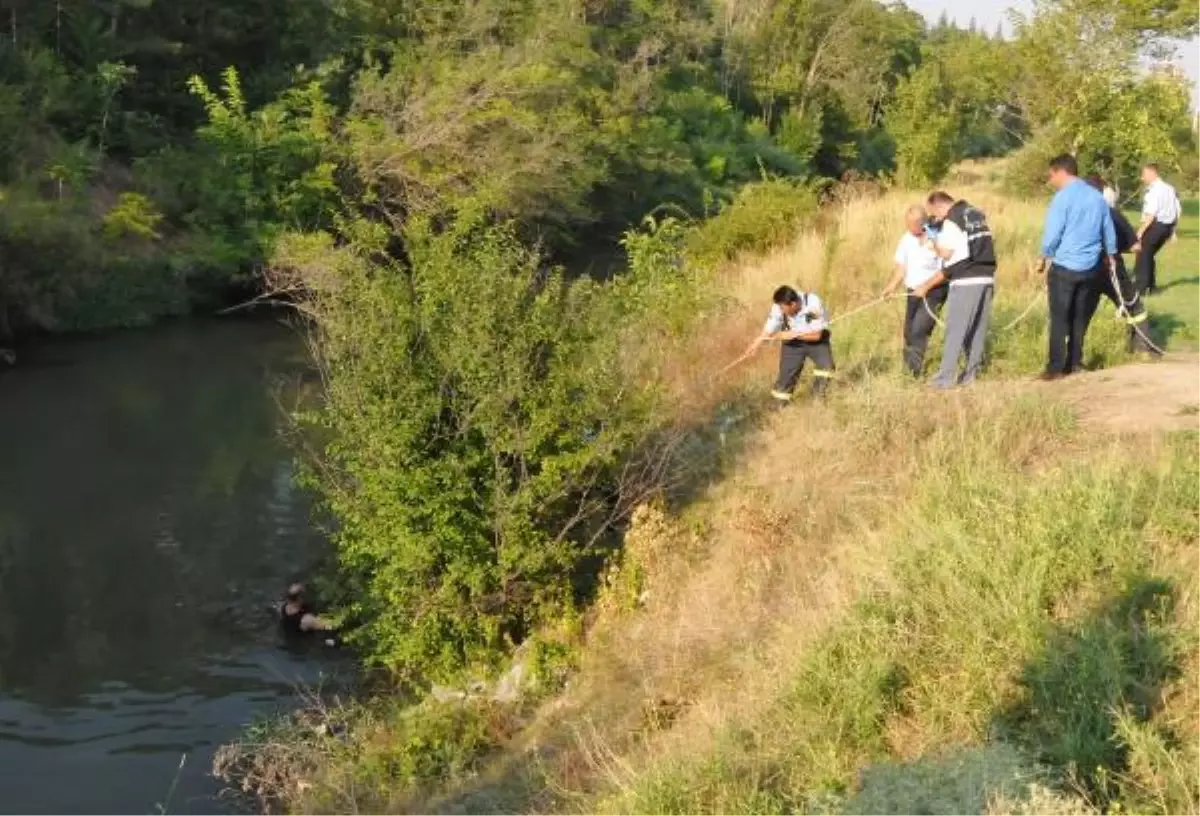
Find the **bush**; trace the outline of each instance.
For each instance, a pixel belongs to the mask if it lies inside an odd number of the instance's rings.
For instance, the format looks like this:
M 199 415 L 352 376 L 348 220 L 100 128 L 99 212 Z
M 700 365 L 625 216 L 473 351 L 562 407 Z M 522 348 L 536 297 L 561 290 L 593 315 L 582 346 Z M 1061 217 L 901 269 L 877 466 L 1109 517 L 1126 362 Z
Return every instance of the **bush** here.
M 410 812 L 406 803 L 438 787 L 464 781 L 476 772 L 479 762 L 506 739 L 508 713 L 498 706 L 476 699 L 440 703 L 431 699 L 417 705 L 406 701 L 376 699 L 357 704 L 329 705 L 314 698 L 309 706 L 287 717 L 256 722 L 247 728 L 239 741 L 220 747 L 214 759 L 214 775 L 230 784 L 259 808 L 277 806 L 312 812 Z
M 330 442 L 315 473 L 339 528 L 334 537 L 345 576 L 352 589 L 352 616 L 364 623 L 357 635 L 369 659 L 408 679 L 450 679 L 469 669 L 485 669 L 534 627 L 573 604 L 575 568 L 657 477 L 654 468 L 626 467 L 652 434 L 656 418 L 653 386 L 629 382 L 624 369 L 626 329 L 640 314 L 657 312 L 659 286 L 639 287 L 637 270 L 614 285 L 565 280 L 561 270 L 543 268 L 536 253 L 518 243 L 513 230 L 462 215 L 434 224 L 416 219 L 405 233 L 408 264 L 381 260 L 387 232 L 364 221 L 346 225 L 353 242 L 337 250 L 326 236 L 296 236 L 280 244 L 278 285 L 309 292 L 305 307 L 316 317 L 328 387 L 327 408 L 309 419 Z M 655 265 L 653 274 L 672 274 L 672 268 Z
M 0 263 L 0 301 L 10 308 L 15 327 L 58 331 L 89 330 L 107 327 L 143 325 L 159 317 L 186 312 L 192 303 L 186 278 L 173 274 L 161 251 L 141 238 L 132 242 L 117 235 L 153 229 L 157 222 L 150 202 L 134 194 L 125 194 L 104 220 L 98 223 L 91 214 L 87 197 L 72 194 L 60 199 L 43 199 L 36 190 L 10 188 L 0 211 L 0 243 L 6 248 Z
M 818 202 L 815 190 L 806 183 L 781 179 L 767 179 L 746 185 L 712 217 L 699 224 L 686 243 L 686 256 L 689 263 L 703 269 L 712 269 L 732 259 L 740 253 L 760 251 L 788 242 L 817 211 Z

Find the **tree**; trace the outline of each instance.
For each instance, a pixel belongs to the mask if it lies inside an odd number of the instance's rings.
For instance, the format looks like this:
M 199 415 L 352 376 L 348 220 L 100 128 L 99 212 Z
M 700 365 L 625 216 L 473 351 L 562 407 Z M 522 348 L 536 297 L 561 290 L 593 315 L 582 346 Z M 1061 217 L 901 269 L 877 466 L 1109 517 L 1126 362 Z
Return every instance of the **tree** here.
M 1192 148 L 1176 138 L 1187 117 L 1178 80 L 1139 72 L 1137 62 L 1142 55 L 1170 53 L 1170 38 L 1192 35 L 1197 29 L 1197 9 L 1173 0 L 1140 0 L 1131 4 L 1114 0 L 1045 0 L 1037 4 L 1034 17 L 1017 18 L 1018 72 L 1011 97 L 1033 138 L 1025 159 L 1012 165 L 1028 184 L 1037 184 L 1043 158 L 1061 150 L 1079 154 L 1086 168 L 1105 171 L 1123 188 L 1135 184 L 1138 164 L 1153 157 L 1169 166 L 1178 162 L 1180 152 Z M 1151 99 L 1163 108 L 1152 116 Z
M 928 60 L 901 81 L 887 115 L 888 129 L 896 143 L 897 174 L 901 182 L 907 185 L 923 187 L 936 183 L 943 177 L 956 157 L 960 129 L 957 111 L 951 98 L 939 64 L 934 60 Z
M 367 222 L 350 223 L 339 247 L 326 235 L 292 236 L 281 244 L 273 279 L 317 319 L 318 346 L 327 384 L 325 409 L 311 418 L 329 444 L 313 464 L 329 509 L 340 520 L 335 536 L 344 577 L 353 588 L 351 613 L 364 624 L 358 635 L 369 659 L 410 680 L 455 677 L 465 669 L 486 667 L 534 626 L 572 605 L 571 573 L 611 525 L 658 485 L 662 458 L 639 454 L 654 429 L 653 393 L 626 378 L 627 334 L 639 314 L 661 314 L 668 295 L 689 303 L 672 263 L 634 263 L 634 273 L 608 285 L 566 280 L 561 270 L 545 268 L 509 225 L 492 224 L 475 212 L 452 220 L 415 217 L 404 230 L 407 262 L 387 259 L 388 228 Z M 648 259 L 662 256 L 639 239 L 633 251 Z

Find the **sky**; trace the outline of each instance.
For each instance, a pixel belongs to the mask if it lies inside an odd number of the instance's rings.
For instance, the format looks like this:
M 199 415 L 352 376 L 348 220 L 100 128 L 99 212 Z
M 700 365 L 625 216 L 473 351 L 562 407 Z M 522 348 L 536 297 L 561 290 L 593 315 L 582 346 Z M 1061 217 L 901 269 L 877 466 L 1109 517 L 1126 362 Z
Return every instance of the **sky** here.
M 935 22 L 944 11 L 960 25 L 966 26 L 973 16 L 982 30 L 991 33 L 999 21 L 1007 34 L 1011 31 L 1006 12 L 1010 9 L 1029 13 L 1033 4 L 1028 0 L 935 0 L 903 0 L 907 6 L 919 12 L 931 22 Z M 1200 110 L 1200 46 L 1200 40 L 1194 40 L 1181 46 L 1177 60 L 1193 83 L 1193 108 Z

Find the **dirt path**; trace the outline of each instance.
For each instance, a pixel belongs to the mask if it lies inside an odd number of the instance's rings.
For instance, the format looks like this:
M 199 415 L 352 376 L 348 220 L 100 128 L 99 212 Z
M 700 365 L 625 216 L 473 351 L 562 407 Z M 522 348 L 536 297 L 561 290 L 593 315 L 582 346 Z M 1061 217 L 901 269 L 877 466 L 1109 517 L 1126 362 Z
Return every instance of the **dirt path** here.
M 1161 361 L 1126 365 L 1077 375 L 1061 382 L 1041 384 L 1037 388 L 1059 395 L 1077 409 L 1082 421 L 1117 431 L 1134 431 L 1196 429 L 1200 423 L 1200 354 L 1170 354 Z

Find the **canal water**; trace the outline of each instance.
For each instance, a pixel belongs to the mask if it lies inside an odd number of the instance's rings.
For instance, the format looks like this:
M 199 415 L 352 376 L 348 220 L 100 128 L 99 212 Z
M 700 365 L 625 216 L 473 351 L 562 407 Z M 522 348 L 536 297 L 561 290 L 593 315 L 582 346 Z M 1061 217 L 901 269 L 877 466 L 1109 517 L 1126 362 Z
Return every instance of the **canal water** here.
M 294 486 L 292 456 L 281 436 L 284 416 L 313 386 L 302 339 L 278 322 L 183 322 L 156 329 L 44 343 L 22 353 L 19 365 L 0 374 L 0 811 L 24 813 L 197 813 L 229 808 L 210 772 L 212 752 L 254 718 L 289 708 L 297 689 L 326 685 L 345 663 L 320 652 L 288 652 L 280 641 L 271 607 L 288 581 L 307 573 L 325 553 L 325 543 L 311 521 L 308 498 Z

